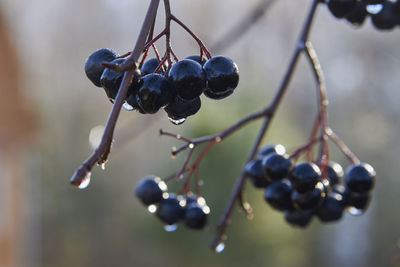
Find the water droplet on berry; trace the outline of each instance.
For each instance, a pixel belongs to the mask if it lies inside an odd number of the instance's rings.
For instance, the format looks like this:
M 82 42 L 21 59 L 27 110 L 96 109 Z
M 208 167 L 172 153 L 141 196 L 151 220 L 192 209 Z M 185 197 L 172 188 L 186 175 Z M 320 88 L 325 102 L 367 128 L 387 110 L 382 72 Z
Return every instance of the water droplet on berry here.
M 284 146 L 280 144 L 277 144 L 275 147 L 275 149 L 276 153 L 280 155 L 284 155 L 286 152 L 286 150 Z
M 176 120 L 169 117 L 169 119 L 173 124 L 178 125 L 179 125 L 185 122 L 186 120 L 186 118 L 178 119 Z
M 88 186 L 90 182 L 91 176 L 91 172 L 88 172 L 78 187 L 78 189 L 86 189 Z
M 371 5 L 367 5 L 366 8 L 367 12 L 374 15 L 374 14 L 378 14 L 383 8 L 383 5 L 381 4 L 369 4 Z
M 125 101 L 123 104 L 123 108 L 128 111 L 132 111 L 134 109 L 133 106 L 132 106 Z
M 220 253 L 223 252 L 224 248 L 225 250 L 225 244 L 221 242 L 222 243 L 220 243 L 215 247 L 215 251 L 216 253 Z
M 162 181 L 157 181 L 158 183 L 159 188 L 163 191 L 166 191 L 167 190 L 167 186 L 165 182 L 161 180 Z
M 167 232 L 172 232 L 177 230 L 178 226 L 177 224 L 173 224 L 171 225 L 166 225 L 164 226 L 164 230 Z
M 157 206 L 152 204 L 153 205 L 149 205 L 148 207 L 148 211 L 151 213 L 155 213 L 157 210 Z
M 347 209 L 350 214 L 354 216 L 359 216 L 363 214 L 365 212 L 361 209 L 358 209 L 354 207 L 348 207 L 348 209 Z

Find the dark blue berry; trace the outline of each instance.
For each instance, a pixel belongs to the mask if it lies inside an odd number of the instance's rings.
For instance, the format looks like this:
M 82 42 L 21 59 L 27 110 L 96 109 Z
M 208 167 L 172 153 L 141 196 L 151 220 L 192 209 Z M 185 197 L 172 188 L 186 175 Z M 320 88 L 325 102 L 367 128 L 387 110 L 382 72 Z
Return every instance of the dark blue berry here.
M 357 26 L 362 25 L 368 15 L 367 11 L 365 10 L 365 6 L 361 1 L 357 1 L 356 4 L 352 10 L 347 14 L 346 13 L 345 19 L 352 24 Z
M 187 204 L 184 219 L 185 225 L 191 228 L 196 229 L 203 229 L 207 223 L 209 208 L 198 204 L 197 202 L 192 202 L 194 203 Z
M 157 112 L 160 108 L 166 105 L 173 99 L 175 92 L 173 87 L 169 81 L 162 75 L 154 73 L 146 75 L 142 77 L 142 80 L 137 93 L 136 99 L 138 104 L 142 110 L 146 113 L 152 114 Z
M 300 227 L 304 228 L 305 227 L 309 224 L 314 214 L 313 211 L 301 210 L 293 209 L 291 209 L 284 212 L 284 216 L 286 221 L 293 226 Z
M 95 51 L 86 59 L 84 68 L 87 76 L 92 82 L 95 86 L 100 87 L 102 86 L 100 82 L 100 78 L 105 68 L 101 63 L 104 62 L 110 62 L 117 58 L 118 54 L 112 50 L 107 48 L 102 48 Z
M 361 211 L 361 213 L 360 214 L 367 209 L 371 198 L 369 193 L 361 193 L 351 192 L 348 196 L 346 200 L 346 206 L 347 204 L 349 210 L 354 209 Z
M 143 63 L 143 64 L 140 69 L 143 76 L 154 72 L 157 68 L 160 62 L 159 62 L 157 58 L 151 58 L 147 60 Z M 163 72 L 163 67 L 165 67 L 165 63 L 164 65 L 160 70 L 158 73 L 162 74 Z
M 197 62 L 193 60 L 188 59 L 184 59 L 179 61 L 172 65 L 168 76 L 171 81 L 177 92 L 178 96 L 185 100 L 191 100 L 198 97 L 202 94 L 206 87 L 206 79 L 201 65 Z
M 327 174 L 328 177 L 327 177 L 331 186 L 341 183 L 342 178 L 344 174 L 343 169 L 340 164 L 339 164 L 335 162 L 330 162 L 328 167 Z
M 344 199 L 342 195 L 334 192 L 331 192 L 325 199 L 322 204 L 318 208 L 316 213 L 319 218 L 322 222 L 330 222 L 339 220 L 342 217 L 345 206 L 345 202 Z
M 271 184 L 270 183 L 265 177 L 262 169 L 261 162 L 263 162 L 259 159 L 249 161 L 245 166 L 245 169 L 246 175 L 250 180 L 254 186 L 254 187 L 259 188 L 264 188 Z
M 393 29 L 396 25 L 396 15 L 394 6 L 392 2 L 388 1 L 386 1 L 383 5 L 383 6 L 380 12 L 376 14 L 372 14 L 371 17 L 372 23 L 377 29 L 382 30 L 389 30 Z
M 294 189 L 301 193 L 308 191 L 313 190 L 316 184 L 319 180 L 321 176 L 321 172 L 318 166 L 315 164 L 311 162 L 303 162 L 295 165 L 289 174 L 289 177 L 292 183 Z
M 359 164 L 354 164 L 349 167 L 346 171 L 346 178 L 345 176 L 346 183 L 349 188 L 352 192 L 364 193 L 369 191 L 369 190 L 373 188 L 375 180 L 376 173 L 372 166 L 366 163 L 361 163 Z
M 230 58 L 223 56 L 216 56 L 211 58 L 204 64 L 203 68 L 205 72 L 207 81 L 207 89 L 208 93 L 212 93 L 214 95 L 224 96 L 225 97 L 232 93 L 232 91 L 237 87 L 239 80 L 239 71 L 237 66 Z
M 286 177 L 290 171 L 291 163 L 290 159 L 285 155 L 281 155 L 276 153 L 271 153 L 265 157 L 262 161 L 262 168 L 264 172 L 265 177 L 268 179 L 273 181 L 280 180 Z
M 234 91 L 234 89 L 228 89 L 224 91 L 220 92 L 214 92 L 214 91 L 207 88 L 207 89 L 203 92 L 206 97 L 216 100 L 219 100 L 227 97 L 233 93 Z
M 325 189 L 324 185 L 320 182 L 314 187 L 314 189 L 305 192 L 299 193 L 300 192 L 294 190 L 291 196 L 292 202 L 293 200 L 293 205 L 298 209 L 305 210 L 309 210 L 316 209 L 322 202 L 326 195 Z
M 184 59 L 188 59 L 193 60 L 197 62 L 202 66 L 205 64 L 206 60 L 203 56 L 200 60 L 200 56 L 198 55 L 191 55 L 193 56 L 189 56 Z
M 130 87 L 129 87 L 126 99 L 126 101 L 129 105 L 133 107 L 133 109 L 138 111 L 143 114 L 145 113 L 143 109 L 141 108 L 137 102 L 137 95 L 139 88 L 141 84 L 141 80 L 140 71 L 138 70 L 136 70 L 135 78 L 134 79 Z
M 164 109 L 168 115 L 168 117 L 173 121 L 171 122 L 178 121 L 184 119 L 185 119 L 189 116 L 196 114 L 199 110 L 201 106 L 201 102 L 200 97 L 195 98 L 191 100 L 184 100 L 177 96 L 175 96 L 174 100 L 171 101 Z
M 160 219 L 162 221 L 169 225 L 171 225 L 177 222 L 184 217 L 185 213 L 185 208 L 182 200 L 178 199 L 174 194 L 169 194 L 168 198 L 162 199 L 159 203 L 157 209 L 156 214 Z
M 112 70 L 108 68 L 106 68 L 102 74 L 100 78 L 100 82 L 106 93 L 111 102 L 113 102 L 117 94 L 122 81 L 123 75 L 123 73 L 119 73 Z M 118 58 L 110 62 L 113 64 L 120 64 L 122 63 L 126 60 L 122 58 Z
M 270 184 L 265 190 L 264 197 L 265 201 L 271 205 L 274 209 L 281 210 L 286 210 L 292 208 L 292 199 L 291 201 L 292 188 L 289 182 L 284 180 L 280 181 L 277 181 Z
M 267 144 L 259 149 L 257 153 L 257 158 L 262 159 L 266 156 L 272 153 L 275 153 L 280 155 L 284 155 L 286 152 L 286 150 L 284 146 L 280 144 Z
M 357 0 L 326 0 L 328 7 L 328 8 L 333 15 L 338 18 L 343 18 L 352 11 L 355 7 L 357 3 Z
M 165 183 L 164 182 L 160 180 L 160 178 L 153 176 L 146 176 L 140 180 L 136 188 L 135 193 L 136 191 L 136 196 L 146 205 L 156 204 L 156 203 L 160 202 L 163 198 L 163 194 L 167 188 Z

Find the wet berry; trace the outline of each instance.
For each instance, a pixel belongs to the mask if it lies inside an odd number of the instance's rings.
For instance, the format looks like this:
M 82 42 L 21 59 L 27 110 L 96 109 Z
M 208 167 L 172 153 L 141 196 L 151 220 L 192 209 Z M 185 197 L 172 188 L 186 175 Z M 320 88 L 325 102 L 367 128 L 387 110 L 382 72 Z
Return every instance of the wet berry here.
M 267 144 L 259 149 L 257 153 L 257 157 L 261 159 L 263 158 L 271 153 L 275 153 L 280 155 L 284 155 L 286 152 L 286 150 L 284 146 L 280 144 Z
M 208 93 L 212 93 L 212 95 L 217 96 L 225 97 L 232 93 L 233 90 L 237 87 L 239 80 L 239 71 L 237 66 L 230 58 L 223 56 L 216 56 L 211 58 L 204 64 L 203 68 L 205 72 L 207 81 L 207 89 Z
M 300 193 L 297 191 L 293 191 L 291 198 L 293 202 L 293 205 L 298 209 L 305 210 L 309 210 L 316 209 L 322 202 L 325 197 L 326 193 L 323 185 L 320 181 L 314 188 L 314 189 L 304 192 Z
M 383 30 L 389 30 L 393 29 L 396 25 L 395 15 L 395 11 L 393 3 L 389 1 L 385 1 L 387 2 L 383 3 L 383 7 L 381 11 L 379 13 L 371 15 L 372 24 L 378 29 Z
M 357 2 L 357 0 L 326 0 L 328 8 L 333 15 L 338 18 L 343 18 L 353 10 L 354 7 L 355 9 Z
M 367 209 L 371 198 L 369 193 L 361 193 L 351 192 L 348 196 L 346 200 L 346 205 L 348 206 L 348 210 L 353 214 L 358 215 L 358 213 L 360 214 Z M 352 209 L 358 210 L 360 212 L 354 212 L 356 213 L 351 212 Z
M 165 191 L 167 188 L 166 184 L 157 177 L 153 176 L 146 176 L 140 180 L 135 190 L 136 196 L 144 203 L 142 204 L 148 205 L 155 204 L 161 201 L 163 198 L 162 196 Z
M 225 98 L 232 94 L 234 91 L 234 89 L 228 89 L 222 92 L 215 92 L 212 90 L 207 88 L 204 92 L 203 92 L 205 96 L 211 99 L 218 100 Z
M 287 222 L 293 226 L 302 227 L 306 227 L 310 222 L 314 214 L 313 211 L 299 210 L 295 209 L 291 209 L 284 212 L 284 217 Z
M 265 178 L 263 170 L 262 171 L 261 160 L 259 159 L 249 161 L 245 166 L 245 169 L 246 175 L 250 180 L 254 186 L 254 187 L 259 188 L 264 188 L 271 184 L 270 183 L 266 178 Z
M 184 59 L 179 61 L 172 65 L 168 76 L 171 81 L 177 92 L 178 96 L 185 100 L 190 100 L 194 99 L 198 97 L 202 94 L 206 87 L 206 79 L 202 67 L 198 62 L 188 59 Z
M 126 101 L 129 105 L 133 107 L 133 109 L 138 111 L 143 114 L 145 113 L 143 109 L 141 108 L 137 102 L 137 95 L 139 88 L 141 84 L 141 80 L 140 71 L 138 70 L 136 70 L 137 74 L 136 72 L 135 77 L 131 85 L 128 90 L 127 94 Z
M 203 229 L 206 224 L 207 224 L 209 209 L 207 206 L 203 206 L 197 203 L 198 202 L 192 202 L 194 203 L 187 204 L 186 207 L 184 219 L 185 225 L 191 228 L 196 229 Z
M 316 184 L 319 180 L 321 175 L 321 171 L 317 165 L 311 162 L 303 162 L 295 165 L 289 174 L 289 177 L 292 183 L 294 189 L 301 193 L 308 191 L 313 190 Z
M 289 182 L 284 180 L 282 181 L 277 181 L 270 184 L 265 190 L 264 197 L 265 201 L 271 205 L 274 209 L 281 210 L 286 210 L 292 208 L 292 199 L 291 201 L 292 188 Z
M 363 193 L 368 192 L 374 185 L 374 184 L 376 173 L 372 166 L 366 163 L 362 163 L 358 164 L 354 164 L 349 167 L 346 171 L 346 178 L 345 176 L 346 183 L 349 188 L 352 192 Z
M 356 4 L 352 10 L 347 14 L 346 13 L 345 19 L 352 24 L 357 26 L 362 25 L 368 15 L 367 11 L 365 10 L 365 6 L 361 1 L 357 1 Z
M 102 74 L 100 78 L 100 82 L 106 93 L 111 102 L 113 102 L 117 94 L 122 81 L 123 75 L 123 73 L 119 73 L 112 70 L 108 68 L 106 68 Z M 113 64 L 120 64 L 122 63 L 126 60 L 122 58 L 118 58 L 110 62 Z
M 95 51 L 86 59 L 84 68 L 87 76 L 92 82 L 95 86 L 100 87 L 102 86 L 100 82 L 100 78 L 105 68 L 101 63 L 104 62 L 110 62 L 117 58 L 118 54 L 112 50 L 107 48 L 102 48 Z
M 185 209 L 184 206 L 183 201 L 179 199 L 173 194 L 169 194 L 168 198 L 162 199 L 159 203 L 157 209 L 156 214 L 160 219 L 162 221 L 169 225 L 173 224 L 177 222 L 184 217 L 185 213 Z
M 342 178 L 344 174 L 343 167 L 342 169 L 341 165 L 335 162 L 330 162 L 328 168 L 327 173 L 329 182 L 331 186 L 341 183 Z
M 265 157 L 262 161 L 262 167 L 266 178 L 273 181 L 280 180 L 284 178 L 288 175 L 291 165 L 291 161 L 290 160 L 286 155 L 282 155 L 274 153 L 271 153 Z
M 143 64 L 140 69 L 143 76 L 154 72 L 158 66 L 159 64 L 159 62 L 157 58 L 151 58 L 147 60 L 143 63 Z M 158 73 L 163 73 L 163 69 L 162 67 Z
M 193 60 L 197 62 L 202 66 L 205 64 L 206 60 L 203 56 L 200 60 L 200 56 L 198 55 L 191 55 L 193 56 L 189 56 L 184 59 L 188 59 Z
M 174 89 L 170 82 L 162 75 L 154 73 L 143 76 L 142 79 L 141 84 L 138 90 L 136 99 L 138 104 L 142 110 L 146 113 L 152 114 L 157 112 L 160 108 L 166 105 L 171 101 L 174 96 Z
M 343 197 L 340 193 L 331 192 L 325 199 L 322 204 L 318 208 L 316 213 L 319 218 L 322 222 L 330 222 L 339 220 L 342 217 L 345 206 L 345 202 Z
M 178 121 L 182 119 L 186 119 L 189 116 L 196 114 L 199 110 L 201 106 L 201 101 L 199 97 L 195 98 L 191 100 L 184 100 L 177 96 L 175 96 L 174 100 L 171 101 L 164 109 L 168 115 L 168 117 L 174 121 Z

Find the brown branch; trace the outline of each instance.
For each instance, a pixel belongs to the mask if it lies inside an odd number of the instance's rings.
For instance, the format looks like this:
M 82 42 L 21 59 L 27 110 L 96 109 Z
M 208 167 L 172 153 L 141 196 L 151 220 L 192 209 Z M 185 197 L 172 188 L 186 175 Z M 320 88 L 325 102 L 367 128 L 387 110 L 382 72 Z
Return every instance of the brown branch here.
M 105 127 L 100 144 L 94 151 L 82 164 L 75 172 L 71 178 L 70 183 L 78 187 L 91 171 L 92 167 L 96 164 L 104 164 L 107 160 L 109 152 L 110 152 L 114 129 L 122 106 L 125 100 L 128 89 L 136 73 L 136 68 L 135 69 L 131 69 L 124 74 L 119 90 L 108 118 Z M 141 53 L 142 53 L 145 43 L 147 37 L 157 12 L 159 0 L 151 0 L 140 32 L 134 48 L 132 52 L 125 62 L 128 64 L 133 64 L 137 68 L 137 62 Z

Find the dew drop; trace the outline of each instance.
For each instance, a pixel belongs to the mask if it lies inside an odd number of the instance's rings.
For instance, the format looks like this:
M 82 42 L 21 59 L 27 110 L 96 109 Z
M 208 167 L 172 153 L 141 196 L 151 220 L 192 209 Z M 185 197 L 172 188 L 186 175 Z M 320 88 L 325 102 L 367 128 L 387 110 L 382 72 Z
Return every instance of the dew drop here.
M 166 191 L 167 189 L 167 184 L 163 181 L 162 180 L 158 182 L 158 186 L 162 191 Z
M 164 230 L 167 232 L 173 232 L 177 230 L 178 226 L 177 224 L 173 224 L 171 225 L 166 225 L 164 226 Z
M 133 106 L 132 106 L 125 101 L 123 104 L 123 108 L 128 111 L 132 111 L 134 109 Z
M 87 174 L 82 181 L 78 187 L 78 189 L 86 189 L 90 183 L 91 176 L 91 172 L 88 172 Z
M 369 4 L 371 5 L 367 5 L 366 8 L 367 12 L 373 15 L 377 14 L 383 9 L 383 5 L 381 4 Z
M 101 162 L 101 166 L 100 164 L 102 170 L 105 170 L 106 163 L 104 162 L 102 164 Z
M 178 125 L 179 125 L 185 122 L 186 120 L 186 118 L 184 118 L 176 120 L 169 117 L 169 119 L 173 124 Z
M 194 148 L 194 144 L 192 143 L 190 143 L 188 147 L 191 149 L 193 149 Z
M 102 135 L 104 130 L 104 126 L 103 125 L 99 125 L 94 127 L 90 130 L 89 137 L 89 144 L 92 149 L 94 149 L 98 147 L 101 141 Z
M 218 244 L 215 248 L 215 252 L 217 253 L 221 253 L 223 252 L 225 248 L 225 244 L 221 242 L 221 243 Z
M 157 210 L 157 206 L 155 205 L 149 205 L 148 207 L 148 211 L 151 213 L 155 213 Z
M 359 216 L 363 214 L 364 212 L 362 209 L 358 209 L 354 207 L 350 207 L 347 209 L 350 214 L 354 216 Z

